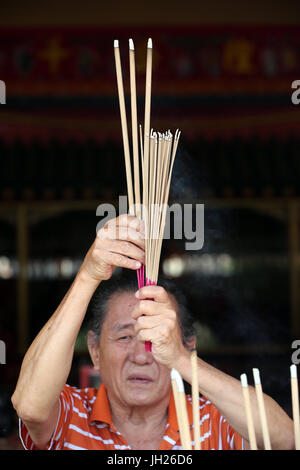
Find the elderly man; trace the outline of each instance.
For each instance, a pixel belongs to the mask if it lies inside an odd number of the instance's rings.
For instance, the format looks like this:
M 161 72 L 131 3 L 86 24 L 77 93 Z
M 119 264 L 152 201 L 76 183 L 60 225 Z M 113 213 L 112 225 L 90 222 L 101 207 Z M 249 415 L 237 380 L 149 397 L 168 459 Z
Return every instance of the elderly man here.
M 160 286 L 146 286 L 135 293 L 129 289 L 119 289 L 110 296 L 105 304 L 105 308 L 88 337 L 88 346 L 94 366 L 101 375 L 102 383 L 99 389 L 77 389 L 66 384 L 72 361 L 75 342 L 91 299 L 100 283 L 110 278 L 116 266 L 137 270 L 144 261 L 144 236 L 141 223 L 133 217 L 124 215 L 110 222 L 100 230 L 81 267 L 70 289 L 56 311 L 37 336 L 25 356 L 12 402 L 20 418 L 20 433 L 24 448 L 31 449 L 179 449 L 181 445 L 170 381 L 170 368 L 175 367 L 186 381 L 191 383 L 190 350 L 194 339 L 184 335 L 178 304 L 174 296 Z M 202 449 L 239 449 L 248 448 L 248 434 L 240 382 L 214 368 L 198 358 L 199 389 L 202 395 L 200 399 Z M 273 449 L 293 449 L 293 422 L 269 396 L 264 397 Z M 254 408 L 254 421 L 259 449 L 264 447 L 256 404 Z M 192 427 L 191 401 L 186 397 L 190 421 Z M 152 352 L 145 350 L 144 341 L 152 341 Z M 255 391 L 250 387 L 251 399 L 255 405 Z

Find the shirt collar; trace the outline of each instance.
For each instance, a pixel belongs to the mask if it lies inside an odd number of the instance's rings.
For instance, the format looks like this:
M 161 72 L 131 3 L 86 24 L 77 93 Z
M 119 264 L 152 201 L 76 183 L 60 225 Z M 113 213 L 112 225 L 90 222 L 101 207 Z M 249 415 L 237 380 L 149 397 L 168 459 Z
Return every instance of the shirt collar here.
M 96 399 L 93 406 L 90 416 L 90 421 L 98 421 L 109 424 L 111 428 L 115 430 L 115 428 L 112 419 L 109 401 L 107 396 L 107 392 L 104 384 L 102 383 L 99 388 L 97 392 Z M 176 413 L 175 403 L 172 391 L 171 394 L 168 409 L 168 423 L 170 427 L 173 431 L 178 432 L 179 428 Z M 189 425 L 192 426 L 193 422 L 193 418 L 192 405 L 186 396 L 186 400 L 188 416 Z
M 114 428 L 111 414 L 110 407 L 107 395 L 106 389 L 103 383 L 102 383 L 99 388 L 97 392 L 96 399 L 93 406 L 90 416 L 90 421 L 98 421 L 109 424 L 113 428 Z

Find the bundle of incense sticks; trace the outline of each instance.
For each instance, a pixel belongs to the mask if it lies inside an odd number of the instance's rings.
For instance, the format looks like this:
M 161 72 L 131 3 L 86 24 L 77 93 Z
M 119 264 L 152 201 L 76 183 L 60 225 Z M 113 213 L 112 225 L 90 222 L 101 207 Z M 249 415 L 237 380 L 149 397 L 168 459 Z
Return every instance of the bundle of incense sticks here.
M 181 442 L 183 450 L 201 450 L 199 398 L 197 363 L 197 354 L 196 349 L 191 351 L 192 400 L 193 412 L 194 444 L 193 448 L 189 426 L 185 394 L 183 381 L 179 372 L 174 367 L 171 371 L 171 381 Z M 254 382 L 258 407 L 258 411 L 265 450 L 271 450 L 271 443 L 269 431 L 259 370 L 254 367 L 253 372 Z M 247 377 L 246 373 L 240 376 L 244 401 L 245 411 L 248 433 L 248 437 L 251 450 L 257 450 L 257 443 L 253 416 L 252 412 L 253 402 L 251 403 Z M 293 417 L 295 442 L 295 449 L 300 451 L 300 426 L 299 403 L 299 397 L 297 371 L 296 364 L 290 367 Z
M 144 122 L 144 135 L 141 125 L 138 124 L 135 60 L 135 50 L 133 40 L 129 38 L 129 56 L 131 111 L 131 120 L 133 163 L 133 177 L 129 141 L 122 71 L 118 39 L 114 41 L 114 49 L 122 132 L 126 173 L 129 213 L 135 215 L 143 220 L 145 228 L 145 266 L 141 267 L 137 273 L 138 287 L 141 288 L 145 285 L 156 285 L 158 277 L 163 235 L 173 167 L 179 140 L 180 133 L 177 129 L 174 137 L 170 130 L 163 132 L 154 132 L 150 127 L 151 105 L 152 67 L 152 55 L 153 47 L 151 37 L 147 45 L 146 76 Z M 145 342 L 146 350 L 151 350 L 151 343 Z
M 271 450 L 271 445 L 266 413 L 264 403 L 263 394 L 260 377 L 259 370 L 254 367 L 253 372 L 259 414 L 265 450 Z M 293 417 L 294 426 L 295 446 L 296 450 L 300 450 L 300 429 L 299 406 L 299 398 L 298 387 L 297 370 L 296 365 L 292 365 L 290 368 Z M 251 450 L 257 450 L 257 445 L 254 426 L 253 418 L 247 379 L 246 374 L 242 374 L 240 378 L 243 392 L 249 440 Z

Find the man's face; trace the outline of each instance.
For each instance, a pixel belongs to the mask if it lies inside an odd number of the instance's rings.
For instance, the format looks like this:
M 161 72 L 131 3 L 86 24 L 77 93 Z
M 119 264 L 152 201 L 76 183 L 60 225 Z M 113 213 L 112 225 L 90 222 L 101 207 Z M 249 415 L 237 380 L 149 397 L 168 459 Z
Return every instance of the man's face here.
M 151 406 L 169 396 L 171 389 L 169 369 L 155 361 L 150 351 L 146 352 L 144 343 L 137 340 L 134 328 L 135 321 L 131 316 L 134 307 L 138 301 L 132 292 L 113 294 L 109 302 L 107 314 L 102 329 L 99 345 L 98 365 L 99 372 L 111 398 L 126 406 Z

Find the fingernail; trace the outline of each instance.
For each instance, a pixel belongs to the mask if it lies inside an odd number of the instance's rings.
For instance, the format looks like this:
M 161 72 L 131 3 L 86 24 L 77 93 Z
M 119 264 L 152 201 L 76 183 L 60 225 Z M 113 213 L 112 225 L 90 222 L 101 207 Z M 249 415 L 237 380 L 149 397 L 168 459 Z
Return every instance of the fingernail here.
M 139 268 L 141 267 L 141 263 L 140 262 L 136 262 L 136 267 Z
M 135 294 L 136 297 L 139 298 L 139 289 Z

